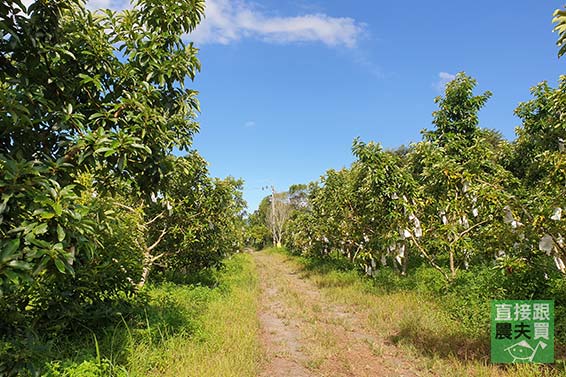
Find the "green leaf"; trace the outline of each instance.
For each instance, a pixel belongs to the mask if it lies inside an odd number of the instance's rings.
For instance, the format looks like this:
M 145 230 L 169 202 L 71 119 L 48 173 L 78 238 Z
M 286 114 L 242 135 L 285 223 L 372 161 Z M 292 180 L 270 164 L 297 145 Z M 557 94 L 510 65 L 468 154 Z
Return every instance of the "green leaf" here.
M 34 211 L 33 215 L 40 215 L 38 216 L 42 219 L 50 219 L 54 217 L 55 215 L 55 213 L 47 211 L 43 209 L 39 209 L 35 211 Z
M 93 113 L 89 118 L 89 120 L 93 120 L 99 118 L 105 117 L 105 114 L 101 113 Z
M 142 149 L 147 150 L 147 146 L 143 145 L 145 144 L 136 143 L 132 143 L 131 146 L 138 149 Z
M 52 207 L 54 211 L 57 216 L 61 216 L 63 210 L 61 204 L 59 202 L 55 202 L 52 206 Z
M 4 270 L 3 273 L 13 284 L 17 284 L 19 281 L 19 275 L 16 273 L 10 270 Z
M 113 153 L 115 152 L 113 148 L 107 147 L 102 147 L 97 149 L 96 149 L 94 153 L 97 154 L 99 154 L 105 152 L 111 151 Z M 106 155 L 105 156 L 106 158 Z
M 61 197 L 65 197 L 69 196 L 74 198 L 76 196 L 73 191 L 75 187 L 75 185 L 67 185 L 69 186 L 65 186 L 60 192 L 60 195 Z
M 106 158 L 116 153 L 116 150 L 112 149 L 113 148 L 108 148 L 108 152 L 107 150 L 105 154 L 104 153 L 104 158 Z
M 124 155 L 121 155 L 118 161 L 118 167 L 119 171 L 123 171 L 125 167 L 126 163 L 126 159 Z
M 16 239 L 10 240 L 4 248 L 4 250 L 2 254 L 4 256 L 6 256 L 14 254 L 18 249 L 20 245 L 20 239 L 18 238 Z
M 50 243 L 44 240 L 37 239 L 33 233 L 29 234 L 25 236 L 25 241 L 26 241 L 40 248 L 47 249 L 51 247 Z
M 65 274 L 66 269 L 65 264 L 64 262 L 59 259 L 55 259 L 55 265 L 58 270 L 62 273 Z
M 66 234 L 64 230 L 59 223 L 57 226 L 57 231 L 58 241 L 61 242 L 65 239 Z
M 31 266 L 29 263 L 19 260 L 13 260 L 7 263 L 8 266 L 13 268 L 14 269 L 23 270 L 27 270 L 25 271 L 31 270 Z
M 40 235 L 46 233 L 48 229 L 48 225 L 47 223 L 43 223 L 37 226 L 33 229 L 33 233 L 36 235 Z

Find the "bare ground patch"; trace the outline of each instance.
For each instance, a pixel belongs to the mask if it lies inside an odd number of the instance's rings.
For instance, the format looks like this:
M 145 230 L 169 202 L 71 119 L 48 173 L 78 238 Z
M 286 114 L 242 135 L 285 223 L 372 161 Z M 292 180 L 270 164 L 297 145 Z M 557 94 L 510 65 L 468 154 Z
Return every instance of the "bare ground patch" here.
M 414 376 L 429 375 L 426 371 L 417 370 L 411 360 L 407 359 L 401 350 L 379 334 L 372 333 L 368 325 L 368 312 L 361 307 L 338 304 L 324 297 L 314 283 L 300 274 L 298 266 L 289 262 L 282 255 L 262 252 L 253 253 L 259 272 L 261 292 L 260 312 L 259 317 L 261 325 L 261 342 L 265 351 L 264 360 L 260 376 L 293 376 L 297 377 L 310 376 Z

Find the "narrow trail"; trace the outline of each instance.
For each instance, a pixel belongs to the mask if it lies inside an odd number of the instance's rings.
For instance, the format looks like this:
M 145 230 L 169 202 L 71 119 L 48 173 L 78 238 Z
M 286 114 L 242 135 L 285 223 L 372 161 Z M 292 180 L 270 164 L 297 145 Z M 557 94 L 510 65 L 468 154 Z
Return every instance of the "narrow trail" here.
M 260 252 L 252 253 L 258 268 L 261 290 L 260 318 L 261 330 L 261 340 L 265 353 L 265 360 L 260 377 L 347 376 L 421 376 L 412 366 L 410 360 L 406 360 L 399 349 L 379 338 L 379 334 L 372 334 L 367 325 L 367 315 L 355 308 L 336 304 L 325 298 L 318 287 L 301 273 L 300 267 L 283 255 Z

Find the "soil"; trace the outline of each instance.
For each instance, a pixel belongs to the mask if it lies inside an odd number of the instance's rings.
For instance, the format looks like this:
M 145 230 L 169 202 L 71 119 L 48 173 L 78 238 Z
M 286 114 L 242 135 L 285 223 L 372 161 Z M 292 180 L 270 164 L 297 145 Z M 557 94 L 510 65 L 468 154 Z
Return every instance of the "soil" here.
M 260 377 L 349 376 L 422 376 L 412 365 L 411 360 L 405 359 L 402 351 L 369 330 L 367 314 L 357 308 L 334 303 L 322 293 L 320 288 L 305 275 L 299 266 L 280 254 L 261 252 L 253 252 L 259 273 L 261 289 L 261 303 L 259 317 L 261 328 L 261 340 L 265 355 Z

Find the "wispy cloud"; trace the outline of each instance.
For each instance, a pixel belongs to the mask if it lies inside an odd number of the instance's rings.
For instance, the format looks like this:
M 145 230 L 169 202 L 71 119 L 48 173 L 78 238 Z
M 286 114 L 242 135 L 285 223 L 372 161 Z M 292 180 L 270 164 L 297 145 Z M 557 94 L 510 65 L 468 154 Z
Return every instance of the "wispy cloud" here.
M 271 43 L 281 43 L 285 44 L 306 42 L 319 43 L 334 47 L 343 46 L 350 48 L 354 48 L 365 31 L 365 25 L 349 17 L 332 17 L 321 12 L 286 17 L 269 15 L 249 2 L 242 0 L 206 0 L 205 18 L 190 36 L 192 41 L 202 44 L 212 43 L 227 44 L 247 38 L 254 38 Z M 87 0 L 86 7 L 91 10 L 104 9 L 120 10 L 132 7 L 129 0 Z M 28 6 L 35 0 L 23 0 L 24 5 Z
M 383 71 L 380 65 L 374 62 L 374 61 L 364 50 L 360 49 L 355 50 L 346 52 L 353 58 L 354 62 L 364 69 L 368 73 L 375 78 L 382 79 L 386 76 Z
M 321 43 L 330 47 L 346 47 L 353 57 L 354 62 L 363 68 L 374 77 L 383 78 L 382 69 L 360 49 L 356 49 L 361 39 L 368 36 L 365 24 L 349 17 L 333 17 L 325 14 L 320 6 L 308 1 L 299 2 L 299 8 L 304 14 L 293 16 L 274 16 L 272 12 L 259 7 L 250 0 L 206 0 L 205 17 L 201 23 L 188 38 L 201 45 L 206 44 L 223 44 L 227 45 L 248 38 L 260 40 L 269 43 L 289 44 L 298 43 Z M 91 10 L 104 9 L 120 10 L 131 8 L 130 0 L 87 0 L 86 7 Z M 36 0 L 22 0 L 27 7 Z M 248 121 L 244 127 L 254 127 Z M 436 85 L 443 87 L 444 83 Z
M 244 123 L 244 127 L 247 128 L 254 128 L 256 126 L 256 122 L 252 120 L 250 121 L 248 121 Z
M 438 81 L 436 82 L 432 85 L 435 90 L 441 93 L 444 92 L 446 85 L 456 77 L 456 75 L 445 72 L 440 72 L 438 75 Z
M 355 47 L 364 31 L 364 25 L 351 18 L 343 17 L 332 17 L 322 13 L 309 14 L 289 17 L 271 16 L 243 1 L 229 0 L 208 0 L 205 13 L 206 17 L 203 21 L 191 35 L 191 39 L 199 43 L 214 43 L 227 44 L 246 38 L 256 38 L 267 42 L 284 43 L 309 42 L 316 42 L 331 46 Z

